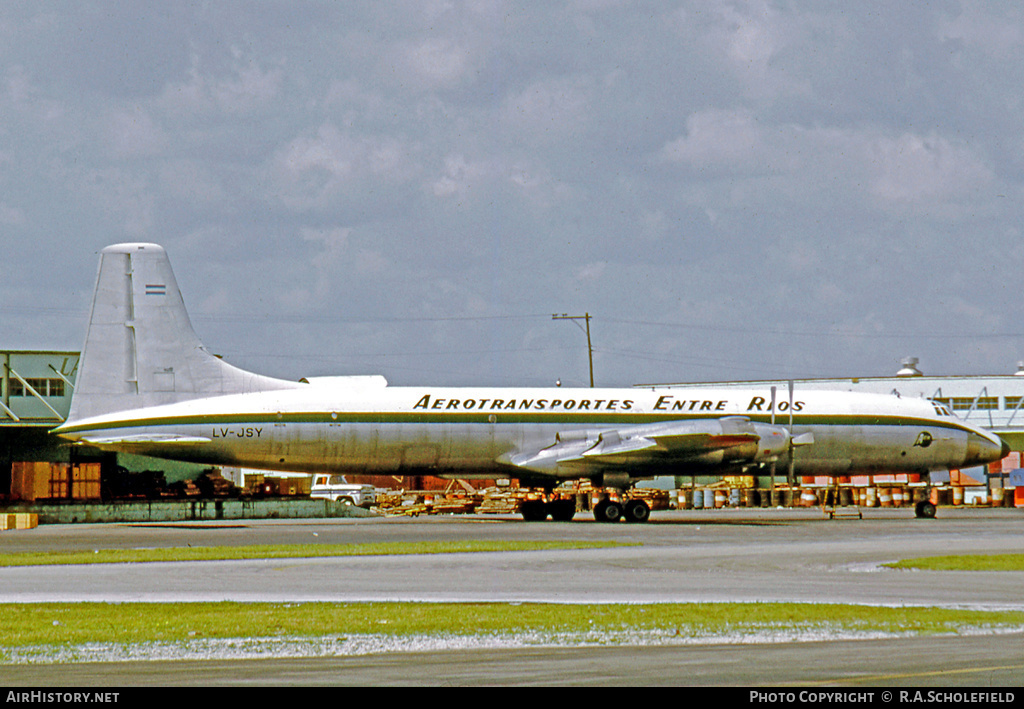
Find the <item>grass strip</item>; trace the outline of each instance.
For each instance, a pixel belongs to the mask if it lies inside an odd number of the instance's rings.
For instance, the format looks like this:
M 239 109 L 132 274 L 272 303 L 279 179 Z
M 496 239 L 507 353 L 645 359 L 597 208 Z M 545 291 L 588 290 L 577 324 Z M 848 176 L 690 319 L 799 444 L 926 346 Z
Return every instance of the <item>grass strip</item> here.
M 1019 629 L 1024 626 L 1024 611 L 971 611 L 936 608 L 896 608 L 835 604 L 759 603 L 617 604 L 456 603 L 218 603 L 65 603 L 9 604 L 0 608 L 0 647 L 69 646 L 96 643 L 184 642 L 199 639 L 254 638 L 312 638 L 361 634 L 399 636 L 478 636 L 503 633 L 615 633 L 662 631 L 676 636 L 697 637 L 709 635 L 796 631 L 926 634 L 962 633 L 968 630 Z
M 885 564 L 888 568 L 901 569 L 973 571 L 1024 571 L 1024 553 L 1005 553 L 998 554 L 947 555 L 907 559 Z
M 0 566 L 54 565 L 100 563 L 123 563 L 302 558 L 349 556 L 527 551 L 597 548 L 637 545 L 632 543 L 575 541 L 508 541 L 463 540 L 450 542 L 438 541 L 349 544 L 319 544 L 183 547 L 135 549 L 101 549 L 90 551 L 29 552 L 0 554 Z

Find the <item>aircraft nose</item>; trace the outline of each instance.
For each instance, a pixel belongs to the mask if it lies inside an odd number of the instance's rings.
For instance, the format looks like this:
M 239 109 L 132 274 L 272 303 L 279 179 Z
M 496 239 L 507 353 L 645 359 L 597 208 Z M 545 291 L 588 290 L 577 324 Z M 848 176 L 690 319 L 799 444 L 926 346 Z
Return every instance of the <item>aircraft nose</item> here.
M 988 463 L 1000 460 L 1010 453 L 1009 444 L 997 437 L 970 433 L 968 437 L 967 454 L 965 462 L 967 465 Z

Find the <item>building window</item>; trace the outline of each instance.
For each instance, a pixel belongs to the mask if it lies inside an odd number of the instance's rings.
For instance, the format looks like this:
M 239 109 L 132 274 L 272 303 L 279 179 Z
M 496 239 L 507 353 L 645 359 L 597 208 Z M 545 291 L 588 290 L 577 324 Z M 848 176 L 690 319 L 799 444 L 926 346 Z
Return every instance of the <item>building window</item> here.
M 949 406 L 954 410 L 958 411 L 971 410 L 996 410 L 999 408 L 998 403 L 998 397 L 979 397 L 976 399 L 973 397 L 945 397 L 934 399 Z
M 63 380 L 59 379 L 33 378 L 26 378 L 27 384 L 41 396 L 46 397 L 61 397 L 65 396 L 65 384 Z M 9 379 L 9 397 L 22 397 L 31 396 L 30 392 L 20 380 L 13 378 Z

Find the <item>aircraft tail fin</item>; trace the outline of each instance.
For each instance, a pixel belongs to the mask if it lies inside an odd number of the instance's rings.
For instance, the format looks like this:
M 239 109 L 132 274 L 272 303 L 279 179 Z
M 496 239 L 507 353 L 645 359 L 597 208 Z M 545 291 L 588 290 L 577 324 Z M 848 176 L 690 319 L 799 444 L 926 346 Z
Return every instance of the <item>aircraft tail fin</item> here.
M 102 250 L 86 340 L 81 354 L 69 417 L 71 421 L 117 411 L 177 402 L 206 396 L 300 387 L 304 385 L 250 373 L 226 363 L 205 349 L 192 327 L 165 250 L 159 245 L 147 243 L 126 243 L 109 246 Z

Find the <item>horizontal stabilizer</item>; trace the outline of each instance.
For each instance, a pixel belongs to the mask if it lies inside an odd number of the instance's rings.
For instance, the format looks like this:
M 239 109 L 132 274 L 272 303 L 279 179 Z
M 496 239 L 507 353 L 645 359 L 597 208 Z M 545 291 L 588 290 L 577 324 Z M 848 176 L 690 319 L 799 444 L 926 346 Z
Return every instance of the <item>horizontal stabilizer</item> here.
M 189 436 L 174 434 L 137 434 L 139 435 L 112 437 L 91 437 L 87 436 L 80 438 L 81 442 L 97 446 L 112 445 L 131 445 L 136 444 L 140 445 L 167 444 L 179 445 L 186 444 L 201 444 L 213 442 L 211 438 L 196 436 Z

